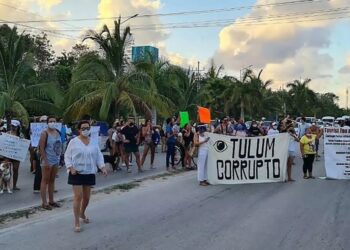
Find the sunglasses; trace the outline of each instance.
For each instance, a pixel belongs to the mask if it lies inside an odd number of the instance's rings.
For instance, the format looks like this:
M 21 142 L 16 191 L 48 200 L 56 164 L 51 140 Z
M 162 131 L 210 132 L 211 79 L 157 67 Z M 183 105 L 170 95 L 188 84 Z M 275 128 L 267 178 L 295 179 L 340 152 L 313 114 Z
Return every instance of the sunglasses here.
M 82 127 L 81 130 L 84 131 L 90 130 L 90 127 Z

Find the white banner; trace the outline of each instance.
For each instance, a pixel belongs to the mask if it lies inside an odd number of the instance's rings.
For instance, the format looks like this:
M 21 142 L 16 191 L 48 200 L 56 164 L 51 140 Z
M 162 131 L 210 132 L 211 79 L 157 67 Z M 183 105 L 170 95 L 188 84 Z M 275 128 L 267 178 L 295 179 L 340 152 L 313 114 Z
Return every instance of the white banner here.
M 334 128 L 328 127 L 324 129 L 324 143 L 325 163 L 326 175 L 328 178 L 339 179 L 350 179 L 350 129 L 344 128 Z
M 30 143 L 30 141 L 25 139 L 21 139 L 20 137 L 15 136 L 4 133 L 0 133 L 0 155 L 10 159 L 17 160 L 22 162 L 25 161 L 28 150 Z
M 285 181 L 287 164 L 289 139 L 289 135 L 285 133 L 272 136 L 258 137 L 235 137 L 209 133 L 210 141 L 209 139 L 208 169 L 208 179 L 211 184 L 235 184 L 256 183 L 279 182 Z
M 90 133 L 90 142 L 94 145 L 99 146 L 99 137 L 100 127 L 98 126 L 91 126 Z
M 47 123 L 31 123 L 30 126 L 30 132 L 31 144 L 33 147 L 37 147 L 39 143 L 40 137 L 42 132 L 48 127 Z M 55 128 L 59 131 L 61 131 L 62 123 L 56 123 L 55 126 Z

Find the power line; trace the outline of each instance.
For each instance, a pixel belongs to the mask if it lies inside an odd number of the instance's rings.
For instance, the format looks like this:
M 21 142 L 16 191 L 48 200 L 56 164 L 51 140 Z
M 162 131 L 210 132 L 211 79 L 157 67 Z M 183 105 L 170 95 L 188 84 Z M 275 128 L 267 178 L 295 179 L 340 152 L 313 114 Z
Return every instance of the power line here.
M 42 32 L 46 32 L 53 36 L 58 36 L 56 37 L 64 38 L 72 40 L 77 40 L 78 38 L 65 34 L 61 33 L 51 30 L 47 30 L 31 26 L 22 24 L 20 24 L 13 22 L 2 19 L 0 19 L 2 22 L 9 23 L 19 26 L 32 29 L 41 31 Z
M 11 5 L 0 2 L 0 5 L 19 11 L 26 13 L 30 13 L 29 14 L 38 16 L 42 18 L 42 17 L 44 17 L 39 14 L 25 10 Z M 65 22 L 61 22 L 65 25 L 68 26 L 75 28 L 82 28 Z M 45 21 L 48 22 L 50 22 L 50 20 Z
M 137 18 L 161 17 L 167 16 L 190 15 L 206 14 L 211 13 L 228 12 L 241 10 L 246 9 L 254 9 L 270 7 L 280 7 L 292 5 L 303 4 L 319 3 L 324 2 L 328 2 L 331 0 L 296 0 L 292 1 L 282 2 L 276 3 L 272 3 L 256 5 L 244 6 L 227 8 L 215 9 L 202 10 L 188 11 L 176 12 L 164 13 L 148 14 L 138 15 Z M 114 17 L 96 18 L 86 18 L 68 19 L 36 20 L 18 20 L 13 22 L 20 23 L 33 23 L 52 22 L 50 23 L 59 22 L 70 22 L 85 21 L 104 20 L 115 19 L 120 17 L 112 16 Z M 128 16 L 123 18 L 129 18 Z
M 324 10 L 318 10 L 310 12 L 298 12 L 282 14 L 277 15 L 259 16 L 253 16 L 237 20 L 233 19 L 227 19 L 207 20 L 196 22 L 181 22 L 173 23 L 141 25 L 131 26 L 133 30 L 138 30 L 143 29 L 148 30 L 159 29 L 182 28 L 203 26 L 206 27 L 225 25 L 236 23 L 233 24 L 254 24 L 269 23 L 279 21 L 283 21 L 291 19 L 296 20 L 302 20 L 306 21 L 307 19 L 316 17 L 325 16 L 330 16 L 348 14 L 350 13 L 350 7 L 346 7 L 344 8 L 340 8 Z M 72 29 L 58 30 L 64 32 L 75 32 L 80 30 Z

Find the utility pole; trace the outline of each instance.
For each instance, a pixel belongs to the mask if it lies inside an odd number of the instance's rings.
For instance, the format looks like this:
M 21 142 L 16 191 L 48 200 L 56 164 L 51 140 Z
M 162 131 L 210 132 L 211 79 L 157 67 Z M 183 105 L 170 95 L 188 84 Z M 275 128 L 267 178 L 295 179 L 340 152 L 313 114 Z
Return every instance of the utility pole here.
M 348 111 L 348 88 L 346 88 L 346 108 Z

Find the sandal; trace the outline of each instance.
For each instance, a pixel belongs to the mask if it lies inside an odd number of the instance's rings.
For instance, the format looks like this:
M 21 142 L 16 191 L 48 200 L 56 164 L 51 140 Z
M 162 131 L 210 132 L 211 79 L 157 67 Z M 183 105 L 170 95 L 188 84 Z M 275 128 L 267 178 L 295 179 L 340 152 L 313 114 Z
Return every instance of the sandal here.
M 302 177 L 305 179 L 309 179 L 309 177 L 307 176 Z
M 90 221 L 88 217 L 82 218 L 81 216 L 80 219 L 81 219 L 83 223 L 88 224 L 90 223 Z
M 42 208 L 46 210 L 52 210 L 52 207 L 48 204 L 42 204 Z
M 52 207 L 56 207 L 57 208 L 61 207 L 58 203 L 54 202 L 53 203 L 49 203 L 50 206 Z
M 74 229 L 74 232 L 78 233 L 82 232 L 81 231 L 80 225 L 78 228 L 77 225 Z

